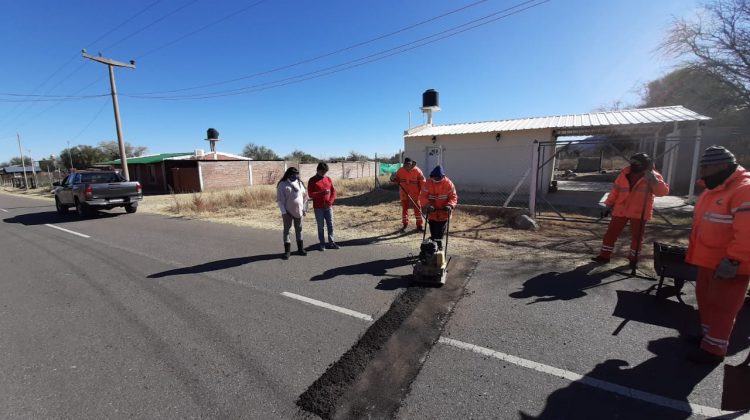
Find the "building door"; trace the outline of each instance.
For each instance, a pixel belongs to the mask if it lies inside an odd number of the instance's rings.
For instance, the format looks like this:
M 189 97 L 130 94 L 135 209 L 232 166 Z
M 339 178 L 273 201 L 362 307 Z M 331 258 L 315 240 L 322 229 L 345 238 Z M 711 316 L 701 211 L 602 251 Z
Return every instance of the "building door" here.
M 443 164 L 442 154 L 443 154 L 442 148 L 439 146 L 431 146 L 427 148 L 426 152 L 427 156 L 426 161 L 427 164 L 424 171 L 425 175 L 429 174 L 436 166 Z

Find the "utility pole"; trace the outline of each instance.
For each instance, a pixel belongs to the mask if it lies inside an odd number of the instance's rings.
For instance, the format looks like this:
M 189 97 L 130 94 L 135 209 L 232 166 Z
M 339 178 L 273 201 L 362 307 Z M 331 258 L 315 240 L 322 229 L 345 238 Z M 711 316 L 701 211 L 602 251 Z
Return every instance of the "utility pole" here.
M 97 57 L 88 55 L 85 49 L 81 51 L 83 57 L 97 62 L 105 64 L 108 66 L 114 112 L 119 148 L 121 159 L 122 171 L 124 178 L 128 181 L 130 180 L 129 175 L 126 152 L 122 132 L 119 111 L 114 72 L 114 67 L 122 67 L 135 69 L 135 60 L 130 60 L 129 64 L 120 62 L 102 57 L 100 53 Z
M 70 147 L 70 142 L 69 140 L 67 141 L 68 151 L 69 157 L 70 169 L 68 172 L 70 173 L 74 167 L 73 162 L 72 155 L 72 151 Z M 63 165 L 64 167 L 64 163 L 63 161 Z
M 18 133 L 17 132 L 17 136 L 19 151 L 21 157 L 24 179 L 24 185 L 26 190 L 28 191 L 28 182 L 26 170 L 25 165 L 25 159 L 22 150 L 20 138 L 20 134 Z
M 35 170 L 34 162 L 33 158 L 31 154 L 31 150 L 27 150 L 28 152 L 31 164 L 31 168 L 33 176 L 34 182 L 34 188 L 37 188 L 38 185 L 37 178 Z

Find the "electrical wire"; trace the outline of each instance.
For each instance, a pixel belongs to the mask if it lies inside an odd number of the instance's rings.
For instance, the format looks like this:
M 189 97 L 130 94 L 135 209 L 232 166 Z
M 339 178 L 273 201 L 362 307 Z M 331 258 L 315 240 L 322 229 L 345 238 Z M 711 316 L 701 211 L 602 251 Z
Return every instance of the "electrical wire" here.
M 135 59 L 138 60 L 155 52 L 159 51 L 176 43 L 186 38 L 204 30 L 212 26 L 222 22 L 238 15 L 265 2 L 267 0 L 261 0 L 230 13 L 221 18 L 203 26 L 162 45 L 137 56 Z
M 257 92 L 298 83 L 330 75 L 385 59 L 400 54 L 437 42 L 520 13 L 547 3 L 552 0 L 529 0 L 519 4 L 434 34 L 388 49 L 363 57 L 303 74 L 250 86 L 221 91 L 187 95 L 159 96 L 151 96 L 131 94 L 122 94 L 122 96 L 141 99 L 170 100 L 199 100 Z
M 200 0 L 191 0 L 174 10 L 133 32 L 113 43 L 102 49 L 104 50 L 108 50 L 116 46 L 151 27 L 160 22 L 179 12 L 192 5 Z
M 133 94 L 140 95 L 147 95 L 171 93 L 193 90 L 222 85 L 253 78 L 284 70 L 312 62 L 361 47 L 386 38 L 396 35 L 440 19 L 489 1 L 490 0 L 479 0 L 464 6 L 430 18 L 426 20 L 412 24 L 382 35 L 329 52 L 293 63 L 274 68 L 264 71 L 226 80 L 184 88 L 168 90 L 137 93 Z

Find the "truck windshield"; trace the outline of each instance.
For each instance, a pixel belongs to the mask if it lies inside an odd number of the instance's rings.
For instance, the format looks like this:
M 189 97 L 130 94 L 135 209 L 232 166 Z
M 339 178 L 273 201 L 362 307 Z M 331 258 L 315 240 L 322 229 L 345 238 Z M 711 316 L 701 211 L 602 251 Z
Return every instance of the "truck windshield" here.
M 85 173 L 81 174 L 81 183 L 108 183 L 121 182 L 125 180 L 118 174 L 114 172 L 103 172 L 101 173 Z

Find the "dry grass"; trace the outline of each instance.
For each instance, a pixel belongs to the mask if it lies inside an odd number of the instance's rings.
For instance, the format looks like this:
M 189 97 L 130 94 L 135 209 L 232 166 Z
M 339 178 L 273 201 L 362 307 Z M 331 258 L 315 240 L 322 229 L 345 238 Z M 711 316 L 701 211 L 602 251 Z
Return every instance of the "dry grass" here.
M 598 251 L 607 225 L 606 221 L 596 224 L 546 220 L 541 221 L 542 228 L 539 232 L 514 230 L 506 227 L 503 221 L 492 214 L 459 204 L 451 223 L 450 253 L 478 259 L 499 258 L 508 260 L 529 261 L 539 257 L 559 258 L 562 254 L 573 260 L 581 259 Z M 281 230 L 281 220 L 275 200 L 275 186 L 255 186 L 239 189 L 205 193 L 146 196 L 139 206 L 139 211 L 263 229 Z M 416 250 L 422 235 L 414 231 L 399 235 L 401 213 L 398 192 L 391 184 L 382 189 L 372 189 L 372 180 L 338 180 L 335 185 L 340 194 L 334 210 L 336 232 L 339 242 L 356 241 L 384 244 L 401 244 Z M 645 232 L 643 258 L 650 259 L 652 255 L 651 242 L 656 241 L 683 244 L 687 243 L 689 232 L 682 229 L 669 229 L 651 224 Z M 9 191 L 4 192 L 51 201 L 52 196 L 45 191 Z M 619 242 L 619 255 L 624 256 L 629 244 L 625 232 Z M 314 218 L 308 215 L 305 230 L 308 234 L 315 229 Z
M 450 253 L 479 258 L 500 258 L 516 260 L 548 253 L 562 253 L 581 257 L 598 252 L 607 225 L 606 220 L 598 224 L 544 220 L 540 231 L 518 231 L 506 227 L 503 220 L 495 217 L 492 213 L 458 205 L 451 223 Z M 336 181 L 336 186 L 339 196 L 334 209 L 336 233 L 339 241 L 367 241 L 373 243 L 399 243 L 416 249 L 422 237 L 414 231 L 404 235 L 397 232 L 402 222 L 398 191 L 389 185 L 382 189 L 374 189 L 370 179 Z M 264 229 L 281 230 L 281 220 L 275 201 L 275 186 L 255 186 L 242 189 L 209 193 L 146 197 L 140 208 L 145 211 Z M 688 233 L 684 230 L 669 229 L 653 226 L 646 230 L 645 245 L 657 240 L 672 243 L 687 244 Z M 308 214 L 305 231 L 314 231 L 315 219 Z M 620 242 L 622 256 L 627 250 L 628 242 L 624 235 Z M 651 245 L 644 246 L 644 257 L 651 258 Z

